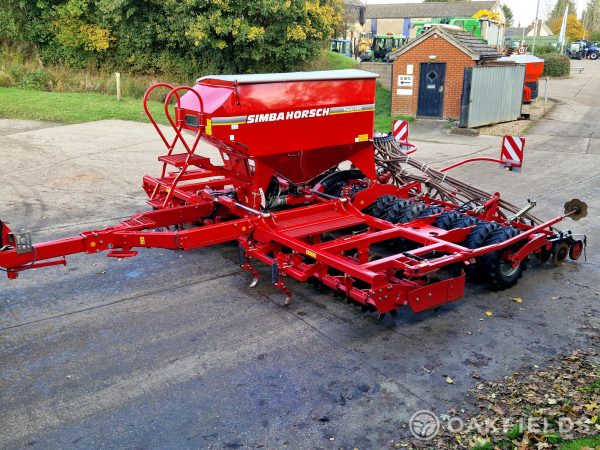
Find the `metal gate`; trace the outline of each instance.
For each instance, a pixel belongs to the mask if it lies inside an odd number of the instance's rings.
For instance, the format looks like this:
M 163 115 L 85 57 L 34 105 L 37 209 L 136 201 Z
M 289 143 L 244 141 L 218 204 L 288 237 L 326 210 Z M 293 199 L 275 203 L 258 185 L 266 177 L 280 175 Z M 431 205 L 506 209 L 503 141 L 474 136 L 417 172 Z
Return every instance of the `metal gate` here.
M 463 89 L 461 101 L 461 113 L 459 126 L 469 128 L 516 120 L 521 116 L 521 112 L 525 69 L 524 65 L 518 64 L 516 65 L 467 67 L 464 72 Z
M 443 111 L 444 88 L 446 67 L 446 63 L 421 63 L 420 68 L 420 72 L 418 98 L 417 116 L 424 117 L 442 117 Z

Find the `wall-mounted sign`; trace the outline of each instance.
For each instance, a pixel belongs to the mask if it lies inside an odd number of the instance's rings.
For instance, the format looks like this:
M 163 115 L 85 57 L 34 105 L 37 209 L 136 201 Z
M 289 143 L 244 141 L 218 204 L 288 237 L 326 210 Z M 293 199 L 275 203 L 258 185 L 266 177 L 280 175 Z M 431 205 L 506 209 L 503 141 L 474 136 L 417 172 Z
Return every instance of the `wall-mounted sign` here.
M 397 89 L 397 95 L 400 96 L 409 96 L 413 95 L 413 90 L 411 89 Z
M 413 75 L 399 75 L 398 78 L 398 86 L 399 88 L 406 87 L 412 87 L 413 85 Z

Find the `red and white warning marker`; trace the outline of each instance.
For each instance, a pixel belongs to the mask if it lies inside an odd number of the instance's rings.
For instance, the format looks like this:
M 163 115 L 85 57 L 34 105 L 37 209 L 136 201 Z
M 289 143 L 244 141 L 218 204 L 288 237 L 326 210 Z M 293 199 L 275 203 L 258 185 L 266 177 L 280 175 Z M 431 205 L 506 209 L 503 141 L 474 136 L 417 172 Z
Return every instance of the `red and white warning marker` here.
M 393 120 L 392 133 L 397 142 L 407 142 L 408 140 L 409 129 L 408 122 L 403 120 Z
M 522 166 L 525 143 L 525 138 L 514 136 L 504 136 L 502 146 L 500 159 L 504 162 L 500 166 L 508 170 L 520 171 Z

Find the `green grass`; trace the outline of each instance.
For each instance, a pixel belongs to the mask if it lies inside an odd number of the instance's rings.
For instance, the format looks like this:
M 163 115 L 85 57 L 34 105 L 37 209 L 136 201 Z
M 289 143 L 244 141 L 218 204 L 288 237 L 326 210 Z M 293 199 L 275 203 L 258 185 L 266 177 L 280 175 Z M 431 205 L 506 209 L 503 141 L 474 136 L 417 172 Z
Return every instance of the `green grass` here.
M 0 88 L 0 117 L 7 118 L 58 122 L 65 123 L 76 123 L 108 119 L 117 119 L 137 121 L 147 121 L 141 99 L 124 98 L 120 101 L 116 101 L 116 97 L 103 94 L 89 93 L 75 93 L 36 91 L 13 88 Z M 161 122 L 165 123 L 164 114 L 160 113 L 163 106 L 158 102 L 149 102 L 150 109 Z
M 387 132 L 391 131 L 392 121 L 396 119 L 406 120 L 410 122 L 414 120 L 414 117 L 395 116 L 391 116 L 390 112 L 391 98 L 391 92 L 379 85 L 377 85 L 376 96 L 375 129 L 376 131 L 383 132 Z
M 357 66 L 357 62 L 352 58 L 345 56 L 335 52 L 327 51 L 327 60 L 330 70 L 334 70 L 349 69 L 353 68 Z
M 5 118 L 34 120 L 67 123 L 77 123 L 109 119 L 116 119 L 138 121 L 147 121 L 141 99 L 131 98 L 123 98 L 119 103 L 114 96 L 95 93 L 53 92 L 0 87 L 0 117 Z M 393 119 L 400 119 L 412 121 L 413 117 L 390 116 L 391 92 L 377 84 L 376 97 L 375 130 L 382 132 L 390 132 Z M 354 65 L 354 61 L 350 58 L 329 51 L 330 66 L 337 69 L 350 67 L 349 62 Z M 166 123 L 166 119 L 162 110 L 163 106 L 161 102 L 150 101 L 150 109 L 160 123 Z
M 561 450 L 578 450 L 585 447 L 594 448 L 597 446 L 600 446 L 600 434 L 599 436 L 577 439 L 572 441 L 564 442 L 560 447 Z
M 489 442 L 483 442 L 479 444 L 478 444 L 471 449 L 473 450 L 493 450 L 493 445 Z

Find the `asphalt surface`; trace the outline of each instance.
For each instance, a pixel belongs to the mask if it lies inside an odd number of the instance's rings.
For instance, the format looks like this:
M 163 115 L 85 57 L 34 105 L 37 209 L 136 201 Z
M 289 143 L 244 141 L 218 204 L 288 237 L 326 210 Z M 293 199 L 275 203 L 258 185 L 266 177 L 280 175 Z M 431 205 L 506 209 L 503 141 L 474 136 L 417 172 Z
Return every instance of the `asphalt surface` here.
M 561 213 L 564 201 L 577 197 L 589 203 L 589 217 L 579 222 L 567 222 L 564 227 L 589 234 L 587 257 L 559 268 L 532 263 L 517 287 L 495 294 L 482 285 L 469 286 L 464 299 L 432 312 L 414 314 L 405 309 L 383 322 L 305 284 L 290 283 L 295 297 L 289 308 L 280 307 L 284 296 L 270 285 L 266 267 L 258 287 L 249 289 L 250 276 L 237 268 L 237 247 L 224 245 L 188 252 L 144 251 L 136 258 L 119 261 L 101 256 L 73 255 L 68 265 L 26 272 L 15 282 L 0 280 L 0 442 L 2 448 L 306 448 L 381 448 L 404 438 L 409 417 L 423 407 L 440 413 L 469 404 L 464 393 L 477 382 L 471 375 L 493 380 L 577 348 L 587 348 L 600 328 L 600 249 L 598 244 L 600 196 L 600 97 L 591 93 L 600 91 L 600 62 L 583 61 L 584 73 L 549 83 L 549 96 L 563 103 L 532 129 L 527 139 L 524 172 L 508 174 L 493 165 L 477 164 L 455 170 L 457 175 L 523 204 L 528 197 L 538 200 L 537 214 L 548 218 Z M 36 242 L 78 234 L 81 230 L 102 228 L 145 208 L 140 177 L 160 171 L 155 157 L 163 152 L 149 125 L 112 121 L 67 126 L 0 120 L 1 219 L 10 221 L 14 230 L 33 230 Z M 436 132 L 414 134 L 420 158 L 431 162 L 456 161 L 465 155 L 498 156 L 499 138 L 449 136 L 442 127 Z M 509 297 L 522 297 L 523 303 L 513 302 Z

